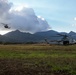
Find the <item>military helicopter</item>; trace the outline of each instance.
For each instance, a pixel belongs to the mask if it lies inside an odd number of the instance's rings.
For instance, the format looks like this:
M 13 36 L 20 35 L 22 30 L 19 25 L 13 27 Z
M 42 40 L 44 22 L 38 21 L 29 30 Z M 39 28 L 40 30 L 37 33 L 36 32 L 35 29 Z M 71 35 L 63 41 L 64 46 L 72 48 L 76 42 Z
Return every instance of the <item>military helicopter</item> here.
M 59 40 L 53 40 L 49 42 L 46 38 L 45 41 L 47 44 L 50 44 L 50 42 L 57 42 L 59 44 L 67 45 L 76 43 L 75 39 L 73 39 L 72 35 L 64 34 L 59 34 L 61 33 L 57 34 L 56 36 L 50 36 L 53 37 L 61 37 L 61 39 Z
M 61 43 L 62 41 L 63 45 L 67 45 L 71 43 L 70 42 L 71 36 L 70 36 L 66 34 L 58 34 L 56 35 L 62 36 Z
M 4 28 L 10 29 L 11 28 L 7 25 L 9 24 L 2 23 L 0 23 L 4 25 Z
M 76 42 L 76 40 L 72 37 L 75 35 L 65 34 L 57 34 L 64 37 L 62 39 L 63 45 L 75 44 Z

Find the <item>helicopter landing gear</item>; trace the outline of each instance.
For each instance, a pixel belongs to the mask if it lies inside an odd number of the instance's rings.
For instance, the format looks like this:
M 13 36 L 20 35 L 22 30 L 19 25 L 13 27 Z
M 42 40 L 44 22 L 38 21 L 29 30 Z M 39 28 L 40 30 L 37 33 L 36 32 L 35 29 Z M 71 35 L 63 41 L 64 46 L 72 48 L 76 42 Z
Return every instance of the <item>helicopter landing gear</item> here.
M 63 45 L 69 45 L 69 41 L 63 41 Z

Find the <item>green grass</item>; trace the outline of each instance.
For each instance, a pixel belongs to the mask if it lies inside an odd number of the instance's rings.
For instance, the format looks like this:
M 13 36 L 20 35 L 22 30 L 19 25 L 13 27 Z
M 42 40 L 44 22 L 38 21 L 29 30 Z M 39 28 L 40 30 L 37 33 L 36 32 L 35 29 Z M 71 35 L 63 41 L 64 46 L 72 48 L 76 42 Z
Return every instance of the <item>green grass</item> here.
M 34 44 L 33 45 L 31 44 L 29 45 L 0 45 L 0 75 L 6 75 L 4 74 L 9 75 L 76 75 L 76 45 L 63 46 L 51 45 L 52 46 L 48 45 Z

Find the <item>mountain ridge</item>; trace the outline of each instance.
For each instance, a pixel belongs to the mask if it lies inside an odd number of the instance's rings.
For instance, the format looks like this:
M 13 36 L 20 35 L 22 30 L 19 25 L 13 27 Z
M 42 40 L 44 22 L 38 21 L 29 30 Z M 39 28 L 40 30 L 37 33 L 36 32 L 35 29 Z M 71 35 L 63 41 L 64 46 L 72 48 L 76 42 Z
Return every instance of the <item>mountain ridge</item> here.
M 72 31 L 68 33 L 64 32 L 59 32 L 52 30 L 40 32 L 37 32 L 33 34 L 19 31 L 20 30 L 14 30 L 16 31 L 12 31 L 4 35 L 0 35 L 0 42 L 9 42 L 13 43 L 11 42 L 16 43 L 14 42 L 19 43 L 33 42 L 44 42 L 44 39 L 47 38 L 49 40 L 58 40 L 62 38 L 60 37 L 55 37 L 53 36 L 58 36 L 56 35 L 60 33 L 61 34 L 65 34 L 65 33 L 69 35 L 73 35 L 73 38 L 76 39 L 76 33 Z

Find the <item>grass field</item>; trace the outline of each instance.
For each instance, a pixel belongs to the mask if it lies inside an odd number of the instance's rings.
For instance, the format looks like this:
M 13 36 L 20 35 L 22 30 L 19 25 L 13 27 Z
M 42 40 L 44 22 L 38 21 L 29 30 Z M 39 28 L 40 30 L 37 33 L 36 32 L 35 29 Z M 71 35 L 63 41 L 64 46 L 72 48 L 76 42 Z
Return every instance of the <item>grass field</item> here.
M 35 44 L 31 44 L 29 45 L 0 45 L 0 75 L 76 75 L 76 45 L 63 46 L 57 45 L 47 45 Z

